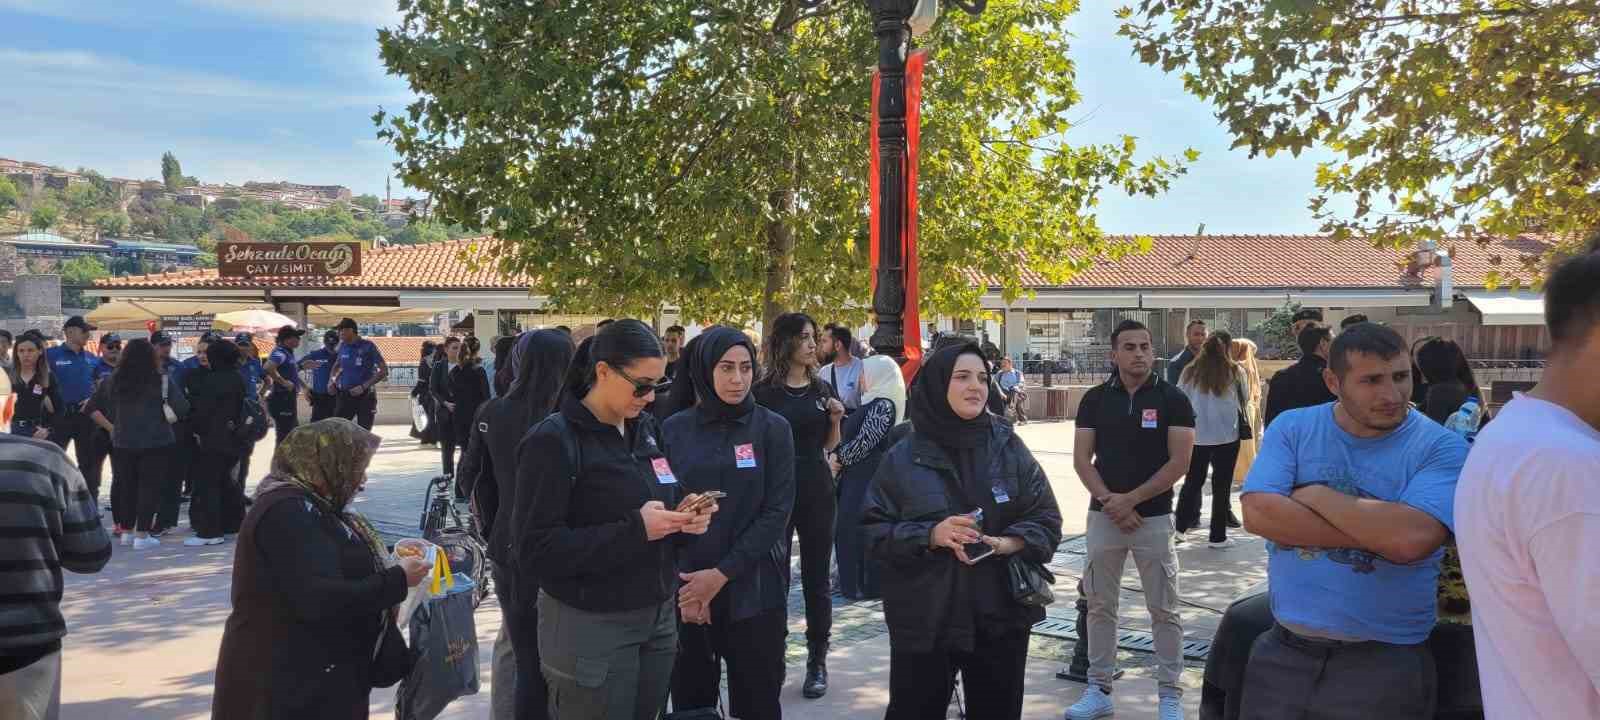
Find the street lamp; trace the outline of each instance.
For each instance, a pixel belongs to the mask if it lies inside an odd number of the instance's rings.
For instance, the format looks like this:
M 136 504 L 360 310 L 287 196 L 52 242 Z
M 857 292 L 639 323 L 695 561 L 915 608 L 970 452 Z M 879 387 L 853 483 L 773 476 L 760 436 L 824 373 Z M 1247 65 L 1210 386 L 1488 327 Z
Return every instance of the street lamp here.
M 906 213 L 907 200 L 906 171 L 907 149 L 906 62 L 914 29 L 919 34 L 931 26 L 938 13 L 938 0 L 865 0 L 874 20 L 874 30 L 879 42 L 878 160 L 880 197 L 878 248 L 879 264 L 873 301 L 875 329 L 869 341 L 877 353 L 892 356 L 900 363 L 905 363 L 903 316 L 907 301 L 905 279 L 906 258 L 902 256 L 902 234 L 907 224 L 917 221 Z M 974 15 L 983 12 L 988 0 L 949 0 L 956 6 Z M 827 0 L 799 0 L 804 4 L 816 6 Z

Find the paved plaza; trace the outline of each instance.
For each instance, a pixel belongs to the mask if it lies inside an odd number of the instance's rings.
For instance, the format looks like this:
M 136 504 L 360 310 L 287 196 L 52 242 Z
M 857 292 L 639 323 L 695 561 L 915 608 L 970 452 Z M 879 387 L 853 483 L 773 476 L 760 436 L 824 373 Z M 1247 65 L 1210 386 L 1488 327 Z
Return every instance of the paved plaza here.
M 65 642 L 62 717 L 66 720 L 209 719 L 217 650 L 230 605 L 229 590 L 234 544 L 190 549 L 180 544 L 189 535 L 186 525 L 166 538 L 161 548 L 137 553 L 121 546 L 104 572 L 87 577 L 68 574 L 63 605 L 70 633 Z M 1057 599 L 1031 647 L 1024 718 L 1059 718 L 1083 686 L 1054 678 L 1071 653 L 1072 602 L 1081 567 L 1087 495 L 1072 471 L 1072 423 L 1034 423 L 1018 429 L 1050 477 L 1064 516 L 1064 541 L 1052 565 L 1057 574 Z M 881 718 L 888 696 L 889 641 L 878 602 L 848 603 L 836 595 L 830 695 L 814 702 L 800 698 L 804 659 L 803 612 L 797 584 L 791 600 L 790 670 L 783 697 L 786 716 L 794 718 Z M 1190 646 L 1202 652 L 1229 600 L 1266 577 L 1261 540 L 1240 534 L 1238 548 L 1216 551 L 1197 541 L 1180 547 L 1182 615 Z M 415 534 L 427 480 L 439 471 L 438 451 L 417 446 L 402 427 L 381 427 L 384 443 L 370 469 L 368 487 L 356 505 L 390 538 Z M 1120 654 L 1128 676 L 1117 685 L 1118 719 L 1155 718 L 1156 688 L 1150 654 L 1126 650 Z M 488 719 L 490 649 L 501 619 L 492 597 L 477 612 L 483 692 L 457 701 L 440 717 L 454 719 Z M 1132 563 L 1123 583 L 1123 629 L 1133 636 L 1150 627 Z M 1191 718 L 1197 717 L 1202 661 L 1196 655 L 1188 663 L 1184 704 Z M 374 718 L 393 717 L 393 690 L 377 690 L 371 698 Z M 270 465 L 271 443 L 262 443 L 252 462 L 254 480 Z

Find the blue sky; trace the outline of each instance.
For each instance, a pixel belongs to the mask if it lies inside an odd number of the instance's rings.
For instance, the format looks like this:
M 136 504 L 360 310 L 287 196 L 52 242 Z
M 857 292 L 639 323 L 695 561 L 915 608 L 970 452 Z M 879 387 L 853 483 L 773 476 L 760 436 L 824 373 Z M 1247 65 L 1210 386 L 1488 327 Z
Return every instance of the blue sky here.
M 410 94 L 402 80 L 387 76 L 377 56 L 376 28 L 397 18 L 391 0 L 171 0 L 161 3 L 112 2 L 105 0 L 0 0 L 0 156 L 95 169 L 114 177 L 157 177 L 161 152 L 174 150 L 187 173 L 212 183 L 281 179 L 314 184 L 340 184 L 381 196 L 395 156 L 375 136 L 369 117 L 378 107 L 401 108 Z M 1317 226 L 1304 206 L 1313 191 L 1315 163 L 1327 154 L 1248 159 L 1243 151 L 1232 151 L 1209 106 L 1183 92 L 1179 79 L 1132 60 L 1129 41 L 1115 36 L 1114 0 L 1088 0 L 1070 26 L 1083 101 L 1073 116 L 1082 120 L 1066 140 L 1076 143 L 1113 141 L 1124 133 L 1138 136 L 1142 151 L 1176 156 L 1189 146 L 1201 150 L 1201 160 L 1161 198 L 1127 198 L 1118 191 L 1104 193 L 1098 212 L 1103 229 L 1123 233 L 1190 233 L 1203 221 L 1209 234 L 1313 232 Z

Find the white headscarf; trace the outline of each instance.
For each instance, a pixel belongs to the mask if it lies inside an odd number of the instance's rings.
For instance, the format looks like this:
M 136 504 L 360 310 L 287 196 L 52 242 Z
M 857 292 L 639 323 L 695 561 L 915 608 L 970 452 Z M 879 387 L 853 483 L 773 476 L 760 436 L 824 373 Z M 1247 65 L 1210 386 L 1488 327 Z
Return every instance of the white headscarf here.
M 861 403 L 863 407 L 878 398 L 887 398 L 893 402 L 895 409 L 895 424 L 903 422 L 906 416 L 906 386 L 899 366 L 891 357 L 884 355 L 874 355 L 863 359 L 862 380 L 863 389 Z

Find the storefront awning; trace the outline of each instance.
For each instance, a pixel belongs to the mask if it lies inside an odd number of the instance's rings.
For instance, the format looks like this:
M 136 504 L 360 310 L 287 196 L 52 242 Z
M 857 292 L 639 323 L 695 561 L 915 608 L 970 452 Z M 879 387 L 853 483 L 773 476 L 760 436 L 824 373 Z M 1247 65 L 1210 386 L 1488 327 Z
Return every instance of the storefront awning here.
M 147 322 L 152 320 L 159 321 L 162 316 L 212 315 L 245 310 L 273 310 L 270 303 L 173 301 L 169 300 L 118 300 L 102 304 L 89 313 L 87 319 L 102 330 L 111 331 L 147 331 Z
M 1270 309 L 1284 306 L 1288 295 L 1283 291 L 1220 291 L 1181 292 L 1146 292 L 1142 294 L 1142 309 L 1223 308 L 1246 309 Z
M 1482 325 L 1489 326 L 1544 325 L 1545 320 L 1543 299 L 1541 295 L 1530 293 L 1496 292 L 1466 292 L 1465 297 L 1482 315 Z
M 1311 307 L 1342 308 L 1426 307 L 1432 304 L 1432 290 L 1424 288 L 1420 288 L 1413 290 L 1310 290 L 1289 292 L 1290 302 Z
M 1051 310 L 1066 309 L 1135 309 L 1139 307 L 1139 294 L 1134 292 L 1100 291 L 1043 290 L 1034 297 L 1022 297 L 1008 304 L 999 293 L 985 294 L 981 299 L 981 305 L 985 310 L 1022 309 L 1047 309 Z

